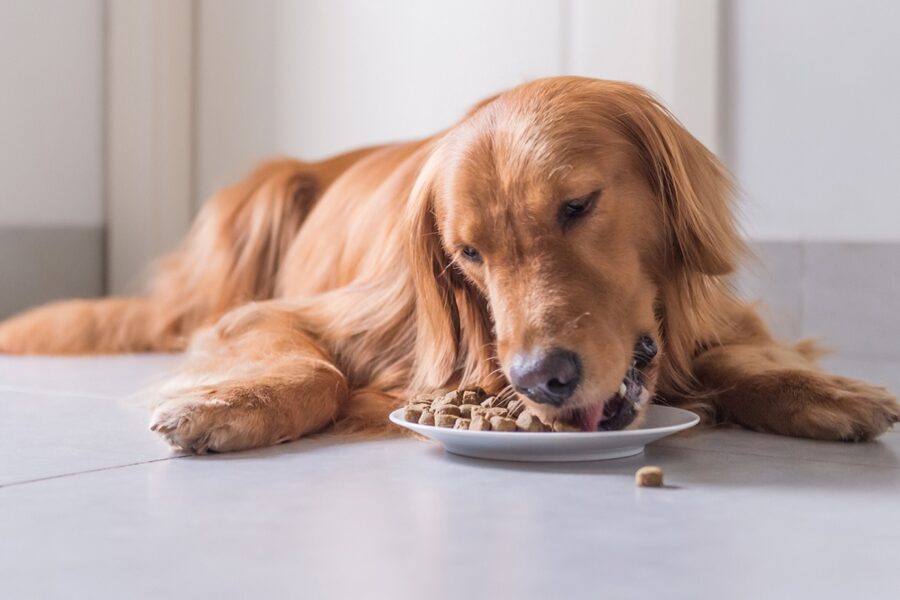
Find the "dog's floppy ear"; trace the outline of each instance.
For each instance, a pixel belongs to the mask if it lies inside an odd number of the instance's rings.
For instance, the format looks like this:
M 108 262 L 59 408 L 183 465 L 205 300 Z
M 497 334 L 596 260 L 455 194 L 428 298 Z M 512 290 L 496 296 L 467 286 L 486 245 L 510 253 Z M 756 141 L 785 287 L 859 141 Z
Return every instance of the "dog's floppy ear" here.
M 722 275 L 732 272 L 744 247 L 734 222 L 733 188 L 730 176 L 715 156 L 685 129 L 670 112 L 646 91 L 628 84 L 619 84 L 620 113 L 612 116 L 639 151 L 640 159 L 650 181 L 663 201 L 664 218 L 672 256 L 681 261 L 688 270 L 710 275 Z
M 407 255 L 412 282 L 416 295 L 416 328 L 414 389 L 436 389 L 451 383 L 462 386 L 480 385 L 490 389 L 494 384 L 496 365 L 491 358 L 492 340 L 490 315 L 484 298 L 455 268 L 443 247 L 434 209 L 434 197 L 440 159 L 433 154 L 421 169 L 410 194 L 405 217 L 405 228 L 408 233 Z

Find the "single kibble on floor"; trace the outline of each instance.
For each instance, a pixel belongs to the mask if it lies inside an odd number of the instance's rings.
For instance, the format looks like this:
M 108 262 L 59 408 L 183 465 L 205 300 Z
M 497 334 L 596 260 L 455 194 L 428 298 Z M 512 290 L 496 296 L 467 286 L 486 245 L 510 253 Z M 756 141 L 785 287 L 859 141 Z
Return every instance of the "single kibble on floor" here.
M 435 426 L 435 418 L 434 413 L 430 410 L 426 410 L 422 412 L 422 413 L 418 421 L 419 424 L 426 425 Z
M 491 425 L 489 419 L 485 414 L 481 413 L 477 413 L 470 419 L 469 430 L 472 431 L 491 431 Z
M 537 416 L 532 413 L 525 411 L 520 414 L 516 420 L 516 426 L 518 430 L 526 432 L 542 432 L 544 429 L 544 425 Z
M 477 414 L 477 413 L 483 409 L 477 404 L 464 404 L 459 407 L 461 416 L 465 418 L 470 418 L 473 416 L 473 412 Z
M 418 423 L 424 411 L 420 406 L 412 405 L 408 405 L 404 411 L 404 419 L 409 422 Z
M 461 412 L 460 407 L 455 405 L 449 404 L 445 404 L 434 409 L 435 415 L 450 415 L 456 417 L 461 417 Z
M 511 432 L 516 431 L 516 421 L 506 417 L 498 416 L 494 416 L 490 418 L 491 431 Z
M 454 427 L 459 418 L 457 415 L 444 414 L 436 414 L 435 417 L 435 423 L 434 423 L 437 427 L 452 428 Z
M 663 486 L 663 472 L 661 468 L 654 466 L 644 466 L 637 470 L 635 477 L 635 484 L 640 487 L 659 487 Z
M 463 429 L 468 430 L 470 426 L 470 419 L 464 418 L 459 418 L 455 423 L 453 429 Z

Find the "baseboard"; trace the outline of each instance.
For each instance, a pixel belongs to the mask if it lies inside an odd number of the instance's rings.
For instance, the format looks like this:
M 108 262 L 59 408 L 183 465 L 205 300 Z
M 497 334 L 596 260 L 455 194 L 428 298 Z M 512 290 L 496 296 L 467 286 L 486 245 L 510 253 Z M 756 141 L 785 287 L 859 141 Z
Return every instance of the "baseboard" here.
M 787 339 L 809 337 L 820 338 L 824 345 L 843 355 L 880 360 L 900 360 L 900 243 L 858 242 L 828 242 L 754 242 L 751 246 L 758 260 L 747 262 L 736 278 L 737 287 L 745 298 L 762 300 L 761 310 L 777 334 Z
M 0 228 L 0 317 L 7 316 L 28 307 L 56 299 L 70 297 L 94 297 L 103 293 L 105 234 L 103 226 L 61 226 L 49 227 L 8 226 Z

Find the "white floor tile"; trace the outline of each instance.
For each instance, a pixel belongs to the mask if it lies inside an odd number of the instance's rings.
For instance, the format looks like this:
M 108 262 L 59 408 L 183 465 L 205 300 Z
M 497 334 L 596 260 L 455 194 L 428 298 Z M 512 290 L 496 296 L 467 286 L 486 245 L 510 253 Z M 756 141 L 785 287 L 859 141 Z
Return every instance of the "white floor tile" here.
M 182 354 L 147 354 L 143 355 L 126 355 L 95 357 L 45 357 L 0 355 L 0 389 L 10 389 L 120 397 L 131 394 L 152 386 L 164 380 L 165 376 L 181 362 Z
M 149 410 L 137 401 L 109 398 L 11 390 L 0 390 L 0 486 L 20 482 L 171 457 L 173 453 L 157 436 L 148 430 Z
M 164 594 L 190 597 L 541 598 L 893 598 L 900 583 L 894 552 L 900 545 L 900 523 L 896 509 L 900 491 L 900 433 L 889 433 L 876 444 L 817 443 L 737 430 L 707 430 L 665 439 L 638 457 L 609 462 L 566 464 L 499 463 L 450 456 L 428 443 L 407 438 L 343 444 L 325 437 L 247 453 L 187 458 L 174 454 L 147 429 L 148 413 L 132 394 L 177 362 L 179 357 L 122 357 L 105 359 L 0 359 L 0 454 L 0 598 L 158 598 Z M 668 485 L 665 489 L 636 489 L 633 472 L 646 463 L 663 467 Z
M 602 463 L 539 465 L 488 462 L 449 456 L 425 442 L 398 440 L 336 445 L 313 441 L 239 455 L 185 458 L 0 489 L 0 596 L 138 598 L 167 594 L 208 597 L 411 598 L 431 597 L 600 598 L 889 598 L 900 582 L 893 551 L 900 543 L 900 521 L 896 517 L 900 470 L 671 448 L 650 448 L 645 456 Z M 663 466 L 671 488 L 635 489 L 632 472 L 647 462 Z

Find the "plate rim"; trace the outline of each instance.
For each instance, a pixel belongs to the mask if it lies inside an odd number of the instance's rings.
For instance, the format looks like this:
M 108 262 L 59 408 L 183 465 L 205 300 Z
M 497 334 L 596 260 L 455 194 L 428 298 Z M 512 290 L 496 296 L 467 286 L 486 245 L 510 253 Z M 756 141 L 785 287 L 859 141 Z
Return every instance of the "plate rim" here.
M 475 431 L 447 428 L 408 422 L 402 418 L 402 413 L 405 407 L 401 407 L 394 410 L 389 414 L 389 420 L 396 425 L 416 432 L 427 437 L 434 437 L 426 432 L 437 431 L 442 435 L 479 436 L 489 436 L 494 439 L 526 436 L 530 439 L 550 439 L 561 441 L 576 439 L 582 440 L 593 439 L 607 439 L 626 438 L 642 434 L 662 434 L 667 435 L 696 426 L 700 421 L 700 416 L 690 410 L 657 404 L 652 404 L 651 408 L 684 413 L 692 416 L 686 422 L 662 427 L 629 430 L 585 432 L 519 432 Z M 552 435 L 534 435 L 543 433 Z

